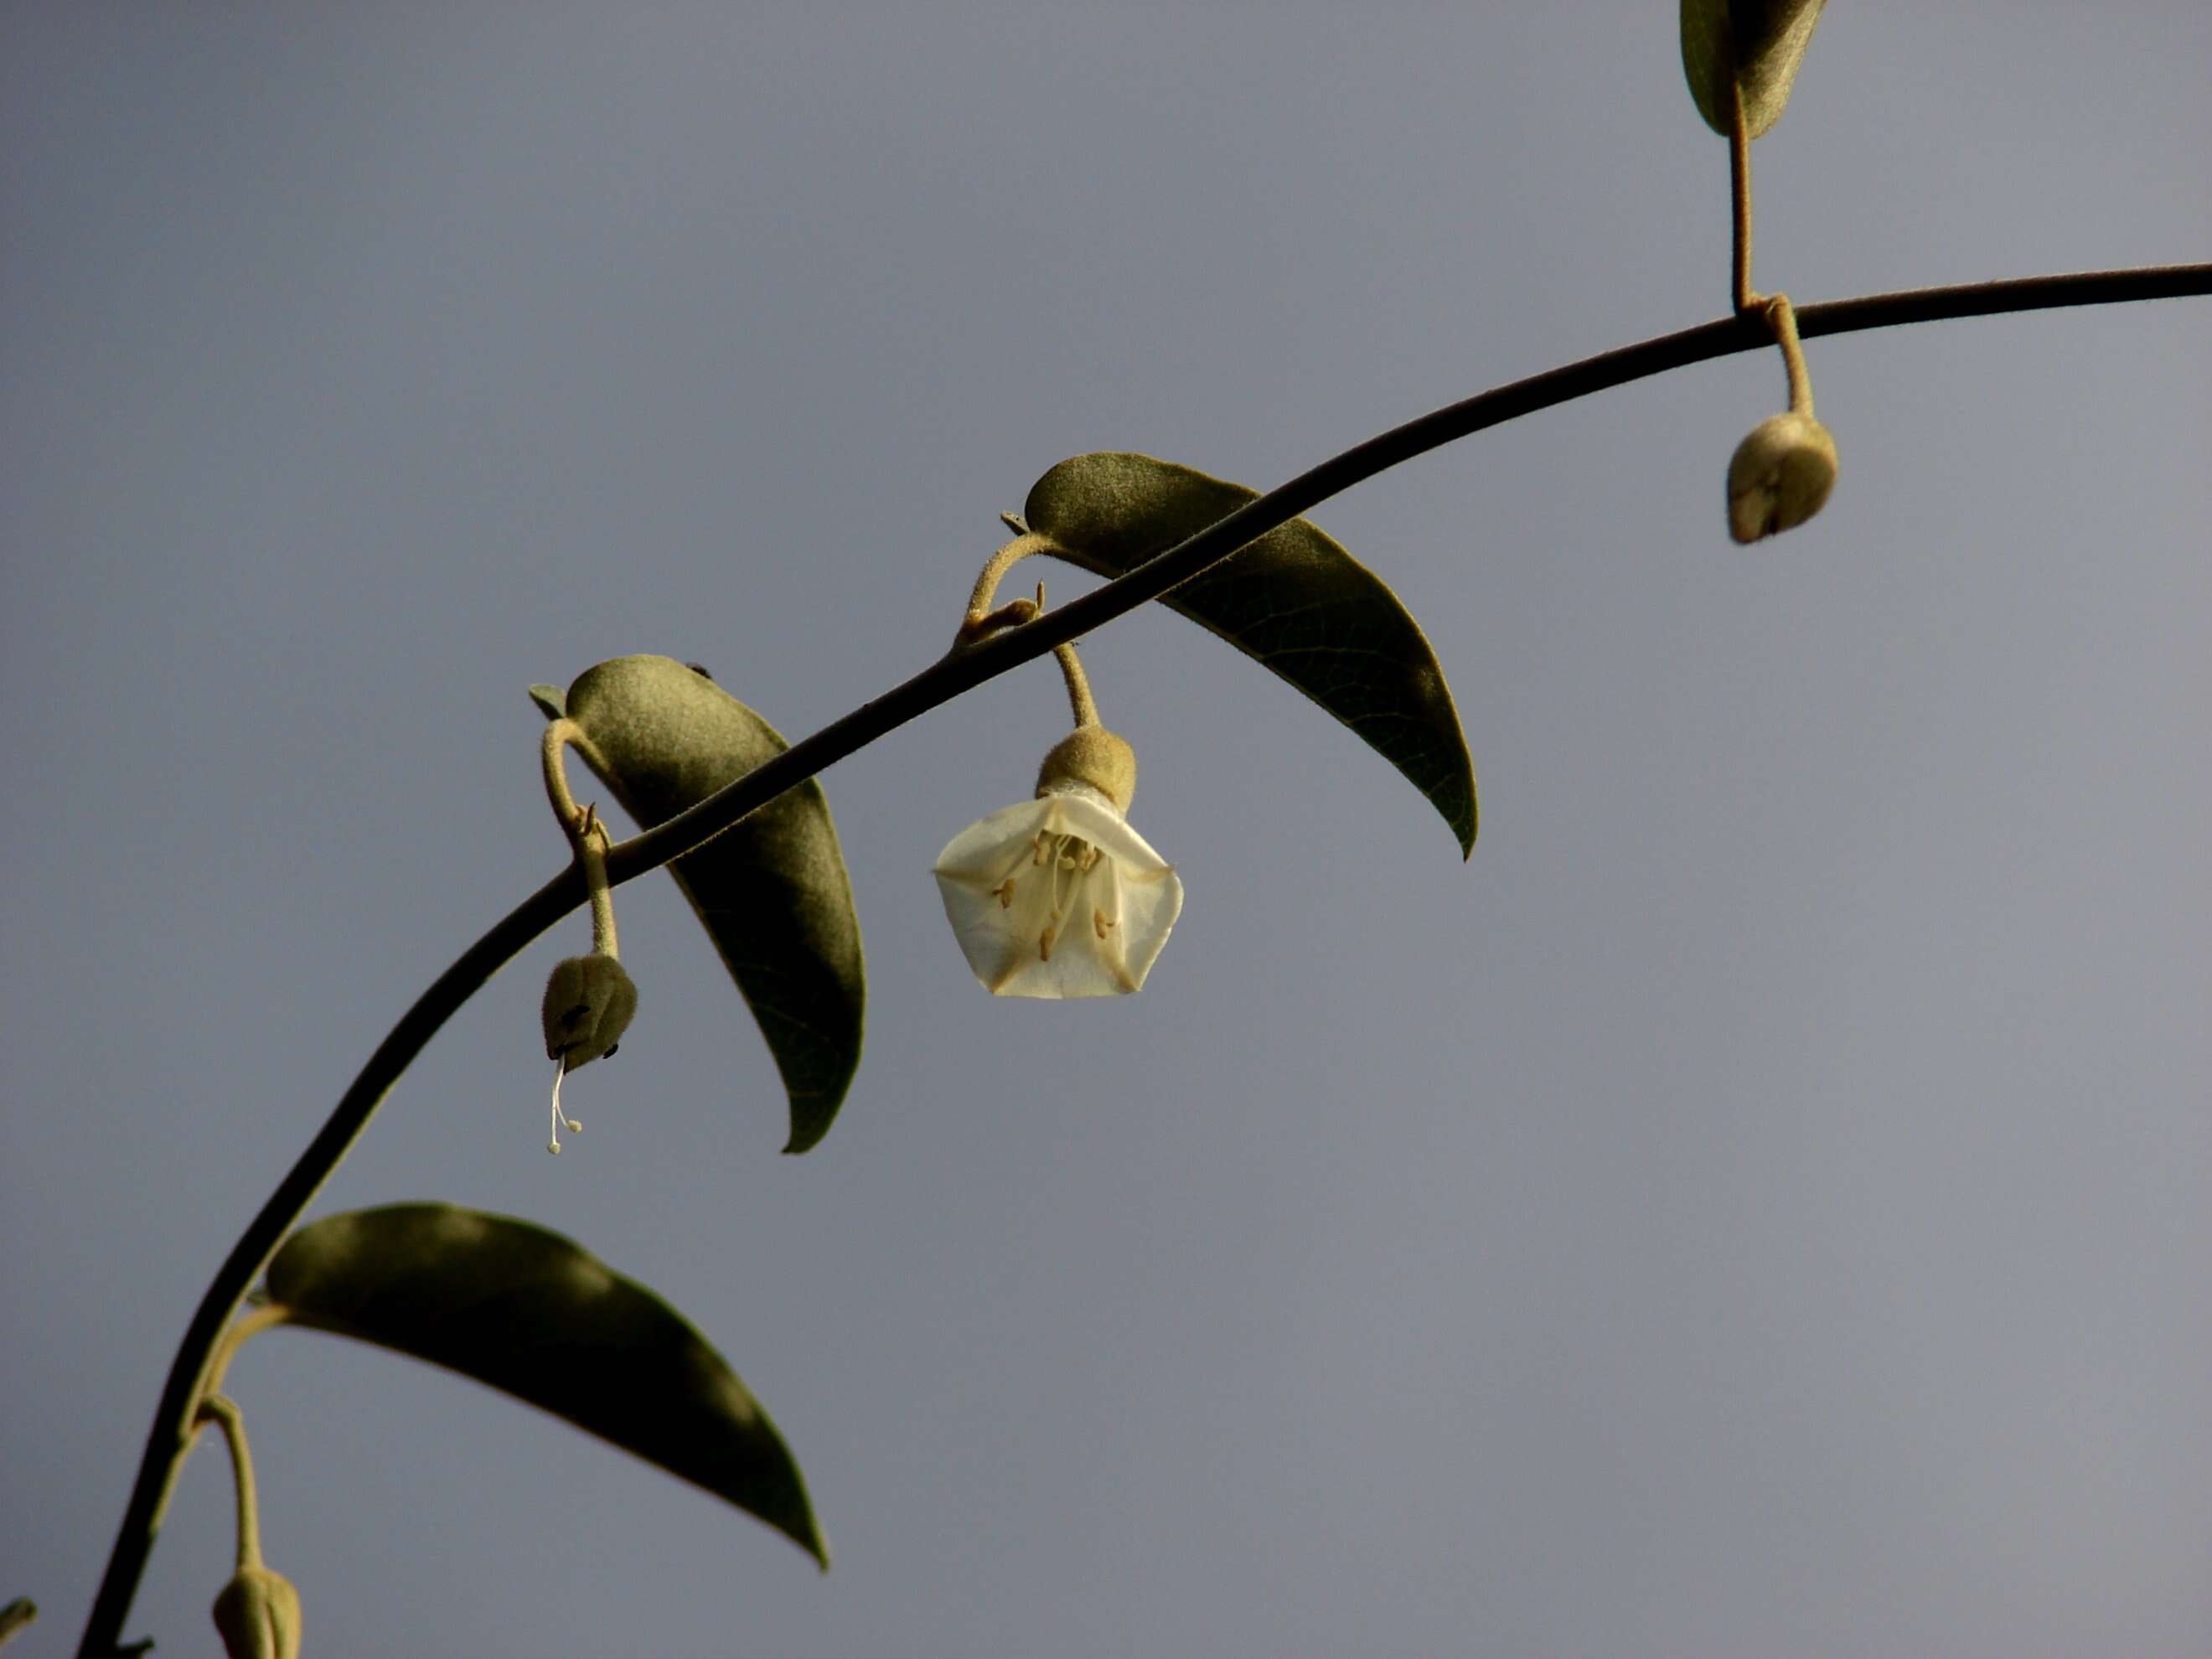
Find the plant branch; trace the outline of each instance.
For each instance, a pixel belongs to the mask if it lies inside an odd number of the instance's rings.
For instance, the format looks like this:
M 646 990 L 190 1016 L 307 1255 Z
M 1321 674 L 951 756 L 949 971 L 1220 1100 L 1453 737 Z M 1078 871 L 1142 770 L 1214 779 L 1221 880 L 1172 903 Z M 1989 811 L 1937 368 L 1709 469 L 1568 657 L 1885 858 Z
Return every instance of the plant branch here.
M 1164 593 L 1321 502 L 1401 463 L 1487 428 L 1648 376 L 1772 343 L 1765 319 L 1755 315 L 1718 320 L 1583 360 L 1447 406 L 1362 443 L 1251 502 L 1158 556 L 1065 606 L 948 656 L 770 760 L 684 813 L 610 851 L 608 880 L 617 885 L 663 866 L 896 727 Z M 522 949 L 588 898 L 580 872 L 572 865 L 550 878 L 477 940 L 425 990 L 374 1051 L 327 1120 L 228 1254 L 192 1317 L 168 1373 L 128 1505 L 79 1649 L 80 1659 L 111 1659 L 158 1528 L 158 1515 L 190 1443 L 203 1371 L 237 1304 L 404 1072 L 450 1016 Z M 2212 294 L 2212 264 L 2045 276 L 1875 295 L 1798 308 L 1799 332 L 1806 338 L 1937 319 Z

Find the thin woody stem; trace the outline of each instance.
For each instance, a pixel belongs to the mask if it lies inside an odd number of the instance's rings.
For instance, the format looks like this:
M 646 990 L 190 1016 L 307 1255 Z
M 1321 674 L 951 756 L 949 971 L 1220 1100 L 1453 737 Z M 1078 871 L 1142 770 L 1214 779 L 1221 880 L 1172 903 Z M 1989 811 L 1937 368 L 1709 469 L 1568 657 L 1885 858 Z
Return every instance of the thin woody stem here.
M 214 1423 L 221 1427 L 227 1443 L 234 1474 L 237 1524 L 236 1567 L 240 1571 L 263 1566 L 256 1492 L 251 1455 L 240 1410 L 234 1401 L 219 1395 L 211 1395 L 202 1400 L 196 1413 L 196 1424 Z
M 778 796 L 909 720 L 1171 590 L 1325 500 L 1404 462 L 1490 427 L 1661 373 L 1768 345 L 1767 330 L 1733 316 L 1580 360 L 1435 410 L 1340 453 L 1078 600 L 1018 631 L 957 651 L 806 738 L 676 817 L 611 850 L 605 861 L 611 884 L 621 884 L 680 857 Z M 201 1371 L 241 1297 L 374 1115 L 398 1078 L 449 1018 L 514 957 L 588 897 L 574 864 L 556 873 L 476 940 L 422 992 L 374 1050 L 315 1135 L 225 1257 L 189 1322 L 163 1386 L 129 1501 L 81 1640 L 79 1659 L 112 1659 L 157 1533 L 160 1503 L 190 1440 Z M 2212 294 L 2212 263 L 2043 276 L 1885 294 L 1804 307 L 1795 316 L 1805 337 L 1950 319 Z

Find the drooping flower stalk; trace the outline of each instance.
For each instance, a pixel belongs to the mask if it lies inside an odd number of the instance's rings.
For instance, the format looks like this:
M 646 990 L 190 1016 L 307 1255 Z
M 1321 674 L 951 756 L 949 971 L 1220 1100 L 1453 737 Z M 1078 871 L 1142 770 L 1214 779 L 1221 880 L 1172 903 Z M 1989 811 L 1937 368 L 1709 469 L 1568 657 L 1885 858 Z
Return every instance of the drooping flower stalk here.
M 566 1075 L 592 1060 L 614 1054 L 636 1007 L 636 988 L 619 961 L 618 940 L 605 860 L 610 839 L 592 805 L 577 806 L 568 787 L 563 763 L 566 747 L 589 742 L 580 726 L 565 718 L 550 722 L 541 742 L 543 775 L 548 800 L 569 841 L 573 858 L 586 887 L 592 921 L 593 950 L 589 956 L 567 958 L 554 966 L 542 1001 L 541 1016 L 547 1054 L 556 1066 L 551 1090 L 550 1153 L 559 1155 L 561 1129 L 580 1134 L 583 1125 L 563 1111 L 560 1092 Z
M 301 1640 L 301 1602 L 296 1589 L 282 1575 L 269 1569 L 263 1559 L 254 1471 L 240 1411 L 230 1399 L 211 1392 L 201 1400 L 195 1416 L 195 1426 L 212 1424 L 221 1427 L 234 1472 L 237 1534 L 235 1571 L 213 1603 L 212 1617 L 231 1659 L 296 1659 Z

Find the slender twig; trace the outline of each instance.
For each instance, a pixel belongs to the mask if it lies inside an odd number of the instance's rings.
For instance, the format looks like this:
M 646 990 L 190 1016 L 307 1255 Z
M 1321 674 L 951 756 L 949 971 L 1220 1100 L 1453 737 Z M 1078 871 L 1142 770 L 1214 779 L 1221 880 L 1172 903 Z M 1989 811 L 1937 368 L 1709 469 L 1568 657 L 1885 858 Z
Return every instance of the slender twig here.
M 1068 605 L 947 657 L 756 769 L 679 816 L 612 849 L 606 860 L 610 883 L 617 885 L 659 867 L 896 727 L 1164 593 L 1323 501 L 1405 461 L 1491 426 L 1671 369 L 1771 344 L 1763 319 L 1729 318 L 1585 359 L 1442 408 L 1343 453 Z M 154 1540 L 159 1504 L 188 1444 L 202 1370 L 239 1301 L 405 1069 L 450 1016 L 513 957 L 586 899 L 584 880 L 573 864 L 551 878 L 479 938 L 422 993 L 372 1054 L 323 1126 L 226 1257 L 189 1323 L 166 1381 L 128 1506 L 80 1647 L 80 1659 L 110 1659 Z M 1802 307 L 1796 314 L 1805 338 L 1949 318 L 2212 294 L 2212 264 L 2056 276 L 1883 295 Z

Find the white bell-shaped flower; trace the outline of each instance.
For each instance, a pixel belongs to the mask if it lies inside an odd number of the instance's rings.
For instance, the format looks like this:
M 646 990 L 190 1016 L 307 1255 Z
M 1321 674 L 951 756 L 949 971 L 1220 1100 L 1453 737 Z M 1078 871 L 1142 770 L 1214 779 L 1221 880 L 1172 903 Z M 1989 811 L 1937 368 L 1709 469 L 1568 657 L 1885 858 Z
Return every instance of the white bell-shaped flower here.
M 1140 988 L 1181 911 L 1183 889 L 1173 868 L 1131 827 L 1109 795 L 1088 783 L 1066 780 L 1048 781 L 1040 797 L 993 813 L 957 835 L 939 854 L 934 871 L 951 923 L 975 977 L 994 994 L 1054 999 L 1133 993 Z

